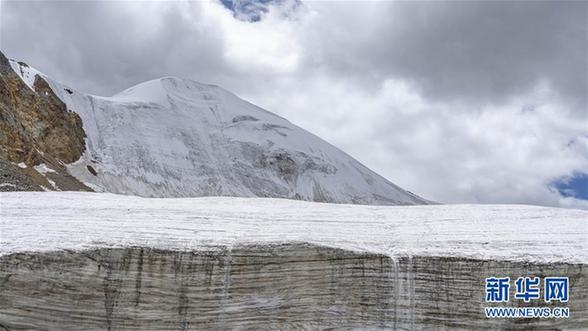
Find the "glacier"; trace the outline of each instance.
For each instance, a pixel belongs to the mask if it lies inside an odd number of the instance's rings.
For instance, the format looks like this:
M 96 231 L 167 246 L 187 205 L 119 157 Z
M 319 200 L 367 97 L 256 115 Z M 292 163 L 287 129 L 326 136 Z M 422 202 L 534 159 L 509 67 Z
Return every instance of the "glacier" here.
M 587 329 L 588 322 L 588 211 L 514 205 L 361 206 L 346 204 L 332 204 L 269 198 L 204 197 L 196 198 L 146 198 L 105 193 L 62 192 L 0 192 L 0 329 L 124 330 L 203 330 L 236 329 L 276 330 L 299 329 L 439 330 L 508 329 Z M 485 303 L 484 282 L 485 277 L 520 277 L 525 275 L 570 277 L 570 298 L 568 303 L 551 302 L 548 307 L 569 307 L 571 318 L 549 319 L 487 319 L 484 314 L 484 306 L 537 307 L 547 304 L 515 300 L 499 305 Z

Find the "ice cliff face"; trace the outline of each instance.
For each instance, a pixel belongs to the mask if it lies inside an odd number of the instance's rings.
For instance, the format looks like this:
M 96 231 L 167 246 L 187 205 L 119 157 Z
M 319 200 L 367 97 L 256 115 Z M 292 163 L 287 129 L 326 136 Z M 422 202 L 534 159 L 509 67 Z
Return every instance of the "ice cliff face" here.
M 27 66 L 12 61 L 15 72 L 34 89 L 30 82 L 37 75 L 42 76 L 66 107 L 81 117 L 85 134 L 85 153 L 75 162 L 68 165 L 68 172 L 94 190 L 149 197 L 185 197 L 208 196 L 274 197 L 326 202 L 366 204 L 424 204 L 428 201 L 398 187 L 367 168 L 348 155 L 317 137 L 282 118 L 245 101 L 221 88 L 175 77 L 167 77 L 142 83 L 109 98 L 84 94 L 56 82 Z
M 418 256 L 393 259 L 387 256 L 302 244 L 274 244 L 270 245 L 247 245 L 230 248 L 218 247 L 187 252 L 163 250 L 142 247 L 49 252 L 33 252 L 0 256 L 0 329 L 13 330 L 315 330 L 319 329 L 372 330 L 585 330 L 588 325 L 588 281 L 585 264 L 537 263 Z M 484 316 L 485 298 L 483 280 L 498 274 L 515 278 L 526 274 L 570 277 L 570 298 L 568 304 L 552 303 L 549 307 L 569 307 L 571 318 L 551 319 L 489 319 Z M 536 307 L 542 304 L 512 300 L 503 307 Z

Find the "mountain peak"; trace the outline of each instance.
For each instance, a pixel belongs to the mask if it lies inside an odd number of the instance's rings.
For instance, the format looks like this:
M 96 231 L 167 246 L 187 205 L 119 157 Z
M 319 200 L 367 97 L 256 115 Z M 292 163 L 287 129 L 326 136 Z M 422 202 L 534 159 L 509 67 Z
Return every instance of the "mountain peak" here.
M 181 94 L 188 96 L 194 91 L 201 91 L 212 88 L 214 86 L 201 83 L 196 81 L 173 76 L 165 76 L 163 77 L 150 80 L 140 83 L 122 91 L 112 96 L 115 99 L 123 99 L 141 101 L 166 102 L 170 94 Z

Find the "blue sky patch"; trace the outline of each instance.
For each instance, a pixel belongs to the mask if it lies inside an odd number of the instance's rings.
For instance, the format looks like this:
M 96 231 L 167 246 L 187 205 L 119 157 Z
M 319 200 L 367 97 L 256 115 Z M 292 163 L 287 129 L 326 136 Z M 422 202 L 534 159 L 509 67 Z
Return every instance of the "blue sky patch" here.
M 232 11 L 235 18 L 245 21 L 254 22 L 260 21 L 264 17 L 262 16 L 268 12 L 268 6 L 276 0 L 220 0 L 223 5 L 228 9 Z
M 233 16 L 237 19 L 244 21 L 253 22 L 257 22 L 262 20 L 265 14 L 269 11 L 269 7 L 273 5 L 280 5 L 286 2 L 286 0 L 220 0 L 224 7 L 228 9 L 233 12 Z M 295 5 L 299 4 L 299 1 L 294 1 Z
M 588 173 L 576 173 L 571 177 L 559 180 L 554 183 L 554 187 L 565 197 L 575 197 L 573 198 L 588 200 Z

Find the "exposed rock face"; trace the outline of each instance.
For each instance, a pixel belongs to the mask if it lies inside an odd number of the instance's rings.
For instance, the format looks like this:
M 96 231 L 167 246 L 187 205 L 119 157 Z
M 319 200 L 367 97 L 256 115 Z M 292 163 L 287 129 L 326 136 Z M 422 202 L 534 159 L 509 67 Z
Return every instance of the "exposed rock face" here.
M 13 70 L 5 56 L 0 52 L 0 157 L 12 162 L 24 162 L 28 164 L 38 164 L 38 156 L 39 152 L 48 154 L 65 163 L 70 163 L 79 159 L 85 149 L 84 134 L 80 117 L 75 113 L 67 110 L 66 105 L 58 98 L 45 80 L 37 75 L 34 82 L 34 91 L 29 88 Z M 21 62 L 20 66 L 27 66 Z
M 3 167 L 4 174 L 10 172 L 10 178 L 29 178 L 20 182 L 30 181 L 33 185 L 5 185 L 3 189 L 26 190 L 33 188 L 59 189 L 84 190 L 90 190 L 66 172 L 65 164 L 73 162 L 79 159 L 85 149 L 84 134 L 80 117 L 75 113 L 68 110 L 63 102 L 58 98 L 45 80 L 37 75 L 34 79 L 33 90 L 14 72 L 5 56 L 0 51 L 0 158 L 6 162 L 27 164 L 26 170 L 18 168 Z M 52 164 L 52 169 L 56 169 L 51 182 L 57 180 L 56 185 L 51 184 L 44 175 L 35 171 L 32 167 L 44 163 Z M 22 68 L 28 68 L 25 63 L 17 63 Z M 8 180 L 2 184 L 11 184 Z
M 0 257 L 0 325 L 6 329 L 118 330 L 287 329 L 313 328 L 364 329 L 422 329 L 445 330 L 491 328 L 495 329 L 528 328 L 556 329 L 588 327 L 588 272 L 586 265 L 558 263 L 547 264 L 475 260 L 463 258 L 425 257 L 406 257 L 395 260 L 383 255 L 360 253 L 303 244 L 242 245 L 231 249 L 221 247 L 185 252 L 160 250 L 137 247 L 122 249 L 99 249 L 76 252 L 21 253 Z M 570 278 L 570 299 L 566 306 L 570 308 L 572 319 L 487 319 L 484 314 L 485 299 L 484 278 L 498 275 L 515 277 L 530 274 L 538 276 L 566 276 Z M 510 301 L 509 306 L 522 303 Z

